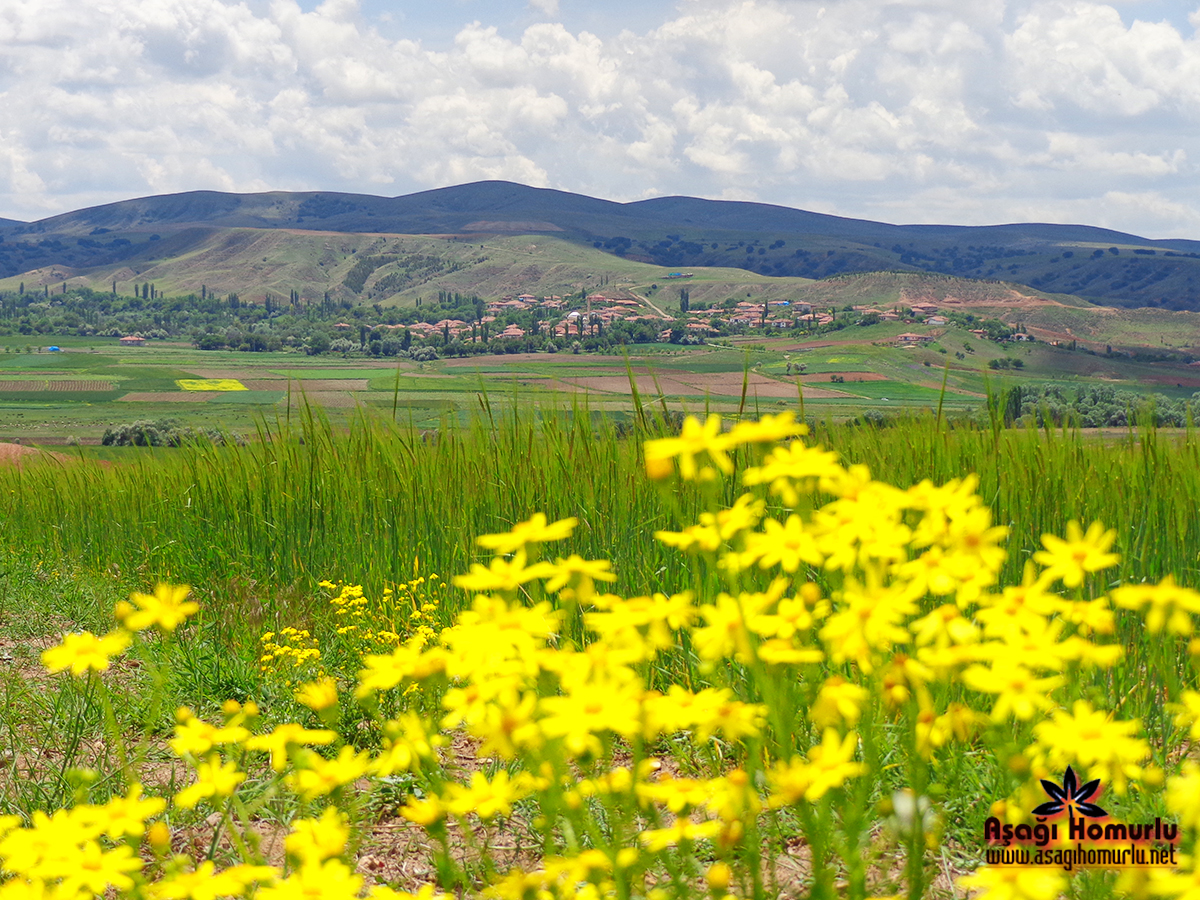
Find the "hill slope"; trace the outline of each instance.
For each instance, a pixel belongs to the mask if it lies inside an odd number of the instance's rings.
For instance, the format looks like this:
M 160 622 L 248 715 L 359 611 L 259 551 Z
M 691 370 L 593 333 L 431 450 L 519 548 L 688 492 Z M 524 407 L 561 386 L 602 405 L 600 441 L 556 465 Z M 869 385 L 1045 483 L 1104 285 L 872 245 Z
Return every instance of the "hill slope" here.
M 548 234 L 637 261 L 674 268 L 709 267 L 739 268 L 762 275 L 820 278 L 847 273 L 886 270 L 935 273 L 1013 282 L 1110 305 L 1200 309 L 1200 241 L 1157 241 L 1105 229 L 1076 225 L 1024 224 L 989 226 L 902 226 L 837 217 L 766 204 L 672 197 L 620 203 L 493 180 L 390 198 L 328 192 L 236 194 L 203 191 L 128 200 L 5 228 L 0 236 L 0 277 L 65 265 L 77 270 L 124 264 L 137 272 L 156 260 L 196 252 L 223 229 L 242 228 L 356 234 L 458 235 L 469 241 L 496 234 Z

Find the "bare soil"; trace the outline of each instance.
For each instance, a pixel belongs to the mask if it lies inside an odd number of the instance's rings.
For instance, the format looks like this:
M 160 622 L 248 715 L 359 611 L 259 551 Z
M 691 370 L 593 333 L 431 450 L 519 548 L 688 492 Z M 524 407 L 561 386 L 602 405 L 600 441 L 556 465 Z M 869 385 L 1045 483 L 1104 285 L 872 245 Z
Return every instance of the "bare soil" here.
M 13 443 L 0 443 L 0 466 L 13 466 L 20 468 L 27 464 L 49 462 L 74 462 L 75 458 L 68 455 L 50 451 L 46 451 L 35 448 Z

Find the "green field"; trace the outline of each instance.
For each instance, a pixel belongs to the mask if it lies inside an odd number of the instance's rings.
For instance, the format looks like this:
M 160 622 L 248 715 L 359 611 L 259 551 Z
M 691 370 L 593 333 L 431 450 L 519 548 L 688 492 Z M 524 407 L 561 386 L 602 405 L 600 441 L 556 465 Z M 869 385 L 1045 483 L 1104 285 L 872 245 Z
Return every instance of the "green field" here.
M 653 344 L 627 346 L 625 355 L 550 353 L 482 356 L 417 363 L 347 356 L 201 351 L 180 343 L 152 342 L 144 347 L 121 347 L 111 338 L 56 338 L 62 352 L 49 352 L 23 338 L 0 339 L 0 439 L 51 444 L 97 442 L 108 428 L 133 421 L 171 419 L 189 427 L 253 434 L 263 421 L 288 420 L 302 401 L 318 407 L 333 421 L 345 424 L 359 407 L 380 410 L 424 430 L 466 420 L 485 401 L 509 409 L 517 395 L 546 408 L 569 409 L 579 406 L 627 415 L 635 408 L 628 375 L 634 374 L 641 399 L 679 412 L 796 409 L 803 390 L 805 415 L 836 418 L 928 408 L 955 415 L 978 412 L 985 397 L 1019 385 L 1053 383 L 1071 391 L 1097 386 L 1185 401 L 1200 388 L 1200 371 L 1179 362 L 1143 362 L 1118 354 L 1092 354 L 1038 343 L 1000 347 L 953 325 L 942 328 L 938 341 L 911 350 L 892 346 L 901 326 L 881 324 L 847 329 L 807 342 L 788 337 L 740 338 L 694 347 Z M 183 392 L 180 379 L 229 378 L 244 382 L 249 391 Z M 1022 368 L 990 368 L 1017 360 Z

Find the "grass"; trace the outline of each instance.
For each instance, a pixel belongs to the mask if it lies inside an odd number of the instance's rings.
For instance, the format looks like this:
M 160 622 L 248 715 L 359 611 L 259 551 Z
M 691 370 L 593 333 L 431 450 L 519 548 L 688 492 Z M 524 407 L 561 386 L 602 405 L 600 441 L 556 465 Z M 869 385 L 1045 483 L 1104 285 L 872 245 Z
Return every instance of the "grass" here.
M 681 525 L 695 510 L 684 501 L 674 510 L 641 478 L 637 441 L 619 436 L 612 418 L 576 410 L 498 409 L 493 396 L 466 423 L 425 433 L 410 426 L 402 409 L 394 425 L 386 404 L 375 414 L 360 412 L 347 432 L 334 425 L 316 409 L 294 409 L 290 429 L 285 419 L 262 424 L 250 446 L 139 450 L 122 455 L 120 464 L 105 469 L 92 463 L 0 473 L 0 515 L 7 547 L 40 548 L 48 562 L 64 558 L 97 572 L 114 563 L 120 570 L 200 584 L 258 583 L 266 593 L 309 588 L 322 578 L 353 577 L 376 587 L 411 577 L 415 561 L 442 572 L 463 571 L 473 558 L 472 535 L 501 530 L 536 509 L 558 517 L 580 515 L 584 523 L 570 549 L 587 557 L 615 547 L 614 564 L 634 590 L 647 590 L 684 576 L 678 562 L 655 545 L 630 544 L 622 535 Z M 1191 583 L 1200 583 L 1194 547 L 1200 535 L 1200 447 L 1194 434 L 1142 431 L 1099 439 L 1077 431 L 987 430 L 938 423 L 928 414 L 900 419 L 892 428 L 852 427 L 825 420 L 817 425 L 819 440 L 893 483 L 942 482 L 974 471 L 998 520 L 1012 528 L 1020 548 L 1007 573 L 1018 578 L 1023 559 L 1037 547 L 1042 533 L 1060 531 L 1065 519 L 1098 520 L 1117 528 L 1127 563 L 1120 575 L 1173 573 Z M 876 382 L 852 385 L 887 393 L 894 386 Z M 286 619 L 285 608 L 267 606 Z

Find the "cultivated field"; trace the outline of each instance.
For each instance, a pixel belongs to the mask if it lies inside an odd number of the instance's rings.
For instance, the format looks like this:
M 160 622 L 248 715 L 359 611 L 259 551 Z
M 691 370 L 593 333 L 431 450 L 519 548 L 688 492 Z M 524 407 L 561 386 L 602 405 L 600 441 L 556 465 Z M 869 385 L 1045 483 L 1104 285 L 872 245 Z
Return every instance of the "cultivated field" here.
M 987 395 L 1017 384 L 1054 383 L 1071 390 L 1096 386 L 1142 393 L 1150 390 L 1180 401 L 1200 389 L 1200 370 L 1178 362 L 1139 362 L 1124 356 L 1074 352 L 1042 343 L 1000 346 L 952 325 L 931 329 L 934 340 L 917 347 L 896 347 L 901 324 L 852 327 L 811 342 L 788 337 L 751 337 L 692 347 L 663 344 L 630 345 L 625 355 L 527 353 L 444 359 L 424 363 L 373 357 L 205 351 L 166 342 L 152 342 L 144 347 L 122 347 L 110 338 L 56 338 L 62 351 L 50 352 L 24 338 L 0 342 L 0 439 L 48 443 L 96 444 L 109 427 L 137 420 L 176 419 L 181 425 L 247 435 L 308 402 L 340 423 L 364 408 L 424 430 L 465 421 L 487 404 L 507 408 L 515 404 L 560 409 L 583 407 L 619 418 L 631 416 L 637 399 L 677 412 L 762 412 L 800 409 L 802 395 L 805 415 L 843 419 L 870 413 L 886 416 L 922 408 L 959 416 L 979 409 Z M 992 369 L 988 366 L 1015 361 L 1021 368 Z

